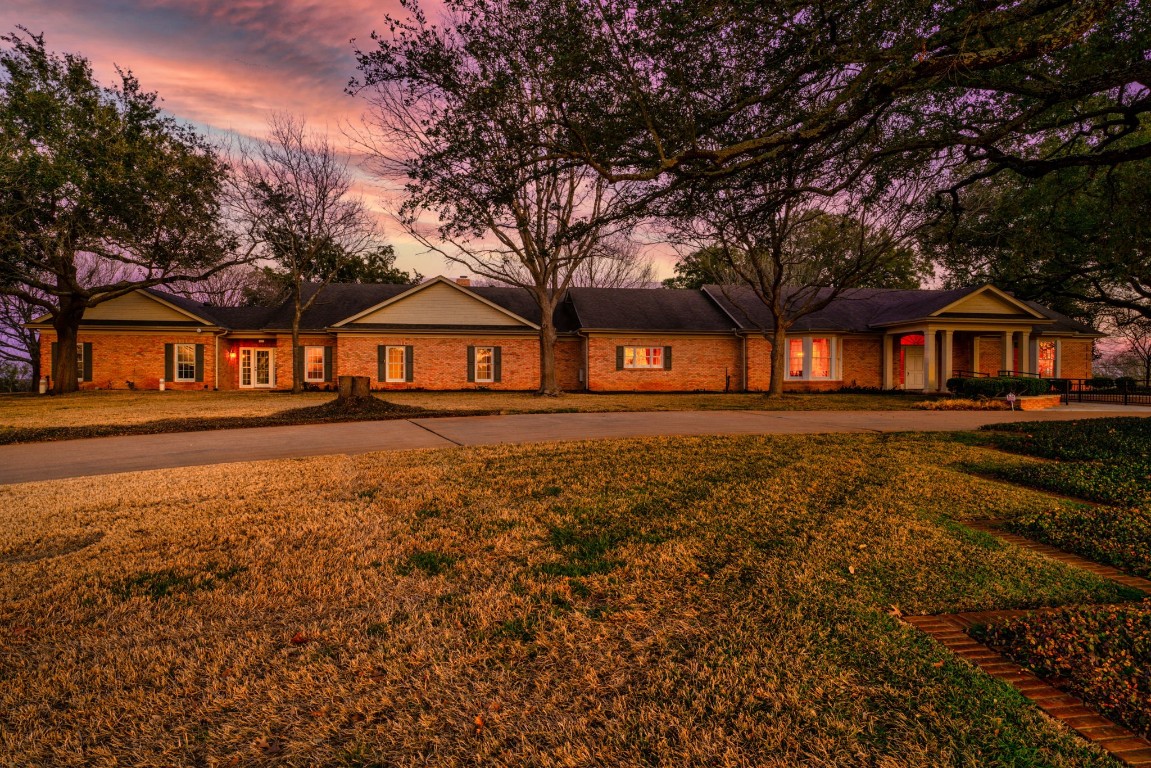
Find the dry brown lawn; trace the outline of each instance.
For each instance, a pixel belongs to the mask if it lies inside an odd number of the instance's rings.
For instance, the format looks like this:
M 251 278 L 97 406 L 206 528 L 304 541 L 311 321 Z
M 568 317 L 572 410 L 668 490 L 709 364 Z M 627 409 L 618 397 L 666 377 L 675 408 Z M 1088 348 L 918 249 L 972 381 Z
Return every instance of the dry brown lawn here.
M 169 419 L 197 420 L 211 418 L 268 416 L 292 409 L 320 405 L 333 399 L 333 393 L 314 392 L 297 395 L 279 392 L 161 392 L 86 391 L 64 396 L 0 395 L 0 428 L 67 427 L 120 424 L 129 425 Z M 477 392 L 396 392 L 379 394 L 385 399 L 398 404 L 416 406 L 435 411 L 495 411 L 504 413 L 711 410 L 888 410 L 913 408 L 916 396 L 819 394 L 811 395 L 788 395 L 781 399 L 771 399 L 759 394 L 600 394 L 568 393 L 556 398 L 541 398 L 530 393 Z
M 1013 690 L 962 662 L 891 615 L 893 611 L 934 612 L 1119 599 L 1118 586 L 971 531 L 957 520 L 1010 514 L 1060 503 L 1041 493 L 966 476 L 951 465 L 975 461 L 987 452 L 936 437 L 846 436 L 658 439 L 397 453 L 227 465 L 0 487 L 0 765 L 39 766 L 851 766 L 1109 766 L 1110 760 L 1051 722 Z

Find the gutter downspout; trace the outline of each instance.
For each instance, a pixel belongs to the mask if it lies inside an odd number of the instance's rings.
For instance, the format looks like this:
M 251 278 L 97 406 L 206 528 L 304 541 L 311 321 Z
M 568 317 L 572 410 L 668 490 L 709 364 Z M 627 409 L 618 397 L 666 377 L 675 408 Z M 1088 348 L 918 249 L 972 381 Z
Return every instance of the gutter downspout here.
M 218 391 L 219 387 L 219 369 L 221 361 L 219 355 L 219 346 L 218 344 L 220 337 L 228 332 L 227 330 L 222 330 L 213 334 L 214 338 L 214 363 L 213 367 L 214 371 L 214 381 L 213 383 L 214 391 Z
M 747 334 L 740 334 L 742 345 L 742 378 L 741 385 L 742 391 L 746 393 L 750 391 L 749 386 L 749 378 L 748 343 L 748 339 Z
M 577 335 L 583 340 L 583 388 L 585 392 L 590 392 L 590 336 L 582 331 L 577 331 Z

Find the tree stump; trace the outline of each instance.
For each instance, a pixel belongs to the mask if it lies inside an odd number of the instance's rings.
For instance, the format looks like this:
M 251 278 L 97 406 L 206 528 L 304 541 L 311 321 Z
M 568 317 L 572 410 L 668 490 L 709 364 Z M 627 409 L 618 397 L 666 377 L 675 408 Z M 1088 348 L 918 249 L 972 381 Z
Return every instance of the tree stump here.
M 371 399 L 370 378 L 366 376 L 339 376 L 338 381 L 338 403 L 347 403 Z

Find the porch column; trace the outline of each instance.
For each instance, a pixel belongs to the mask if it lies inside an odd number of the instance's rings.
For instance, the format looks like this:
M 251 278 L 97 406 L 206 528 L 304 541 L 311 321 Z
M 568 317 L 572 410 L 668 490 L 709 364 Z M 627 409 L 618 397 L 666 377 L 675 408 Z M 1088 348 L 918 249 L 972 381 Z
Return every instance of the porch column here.
M 886 390 L 890 390 L 894 388 L 894 378 L 893 347 L 895 336 L 890 333 L 885 333 L 883 337 L 882 346 L 882 389 Z
M 942 391 L 946 389 L 946 383 L 953 375 L 953 330 L 944 330 L 942 342 L 942 373 L 938 388 Z
M 936 331 L 932 328 L 927 328 L 924 332 L 924 350 L 925 378 L 924 387 L 925 391 L 935 391 L 939 389 L 938 378 L 938 370 L 935 337 Z
M 1019 349 L 1020 367 L 1027 373 L 1037 373 L 1037 357 L 1033 353 L 1031 349 L 1030 336 L 1030 331 L 1021 331 L 1020 336 Z
M 1003 345 L 1000 370 L 1014 372 L 1014 364 L 1013 366 L 1014 357 L 1013 340 L 1014 332 L 1006 330 L 1003 334 Z
M 981 370 L 980 365 L 980 337 L 976 334 L 972 340 L 972 358 L 971 371 L 978 374 Z

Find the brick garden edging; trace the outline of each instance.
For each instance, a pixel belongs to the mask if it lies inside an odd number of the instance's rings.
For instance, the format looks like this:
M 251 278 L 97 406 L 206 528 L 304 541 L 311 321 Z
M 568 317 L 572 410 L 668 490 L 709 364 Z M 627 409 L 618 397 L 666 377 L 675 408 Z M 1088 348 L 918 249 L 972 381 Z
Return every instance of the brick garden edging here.
M 1058 689 L 968 634 L 972 626 L 997 620 L 1058 609 L 1022 609 L 903 617 L 906 622 L 927 634 L 957 655 L 975 665 L 996 679 L 1009 683 L 1048 715 L 1061 722 L 1123 763 L 1132 766 L 1151 766 L 1151 742 L 1110 720 L 1077 698 Z M 1039 552 L 1060 562 L 1080 568 L 1151 595 L 1151 581 L 1126 574 L 1118 570 L 999 529 L 993 523 L 968 523 L 967 526 L 1023 548 Z

